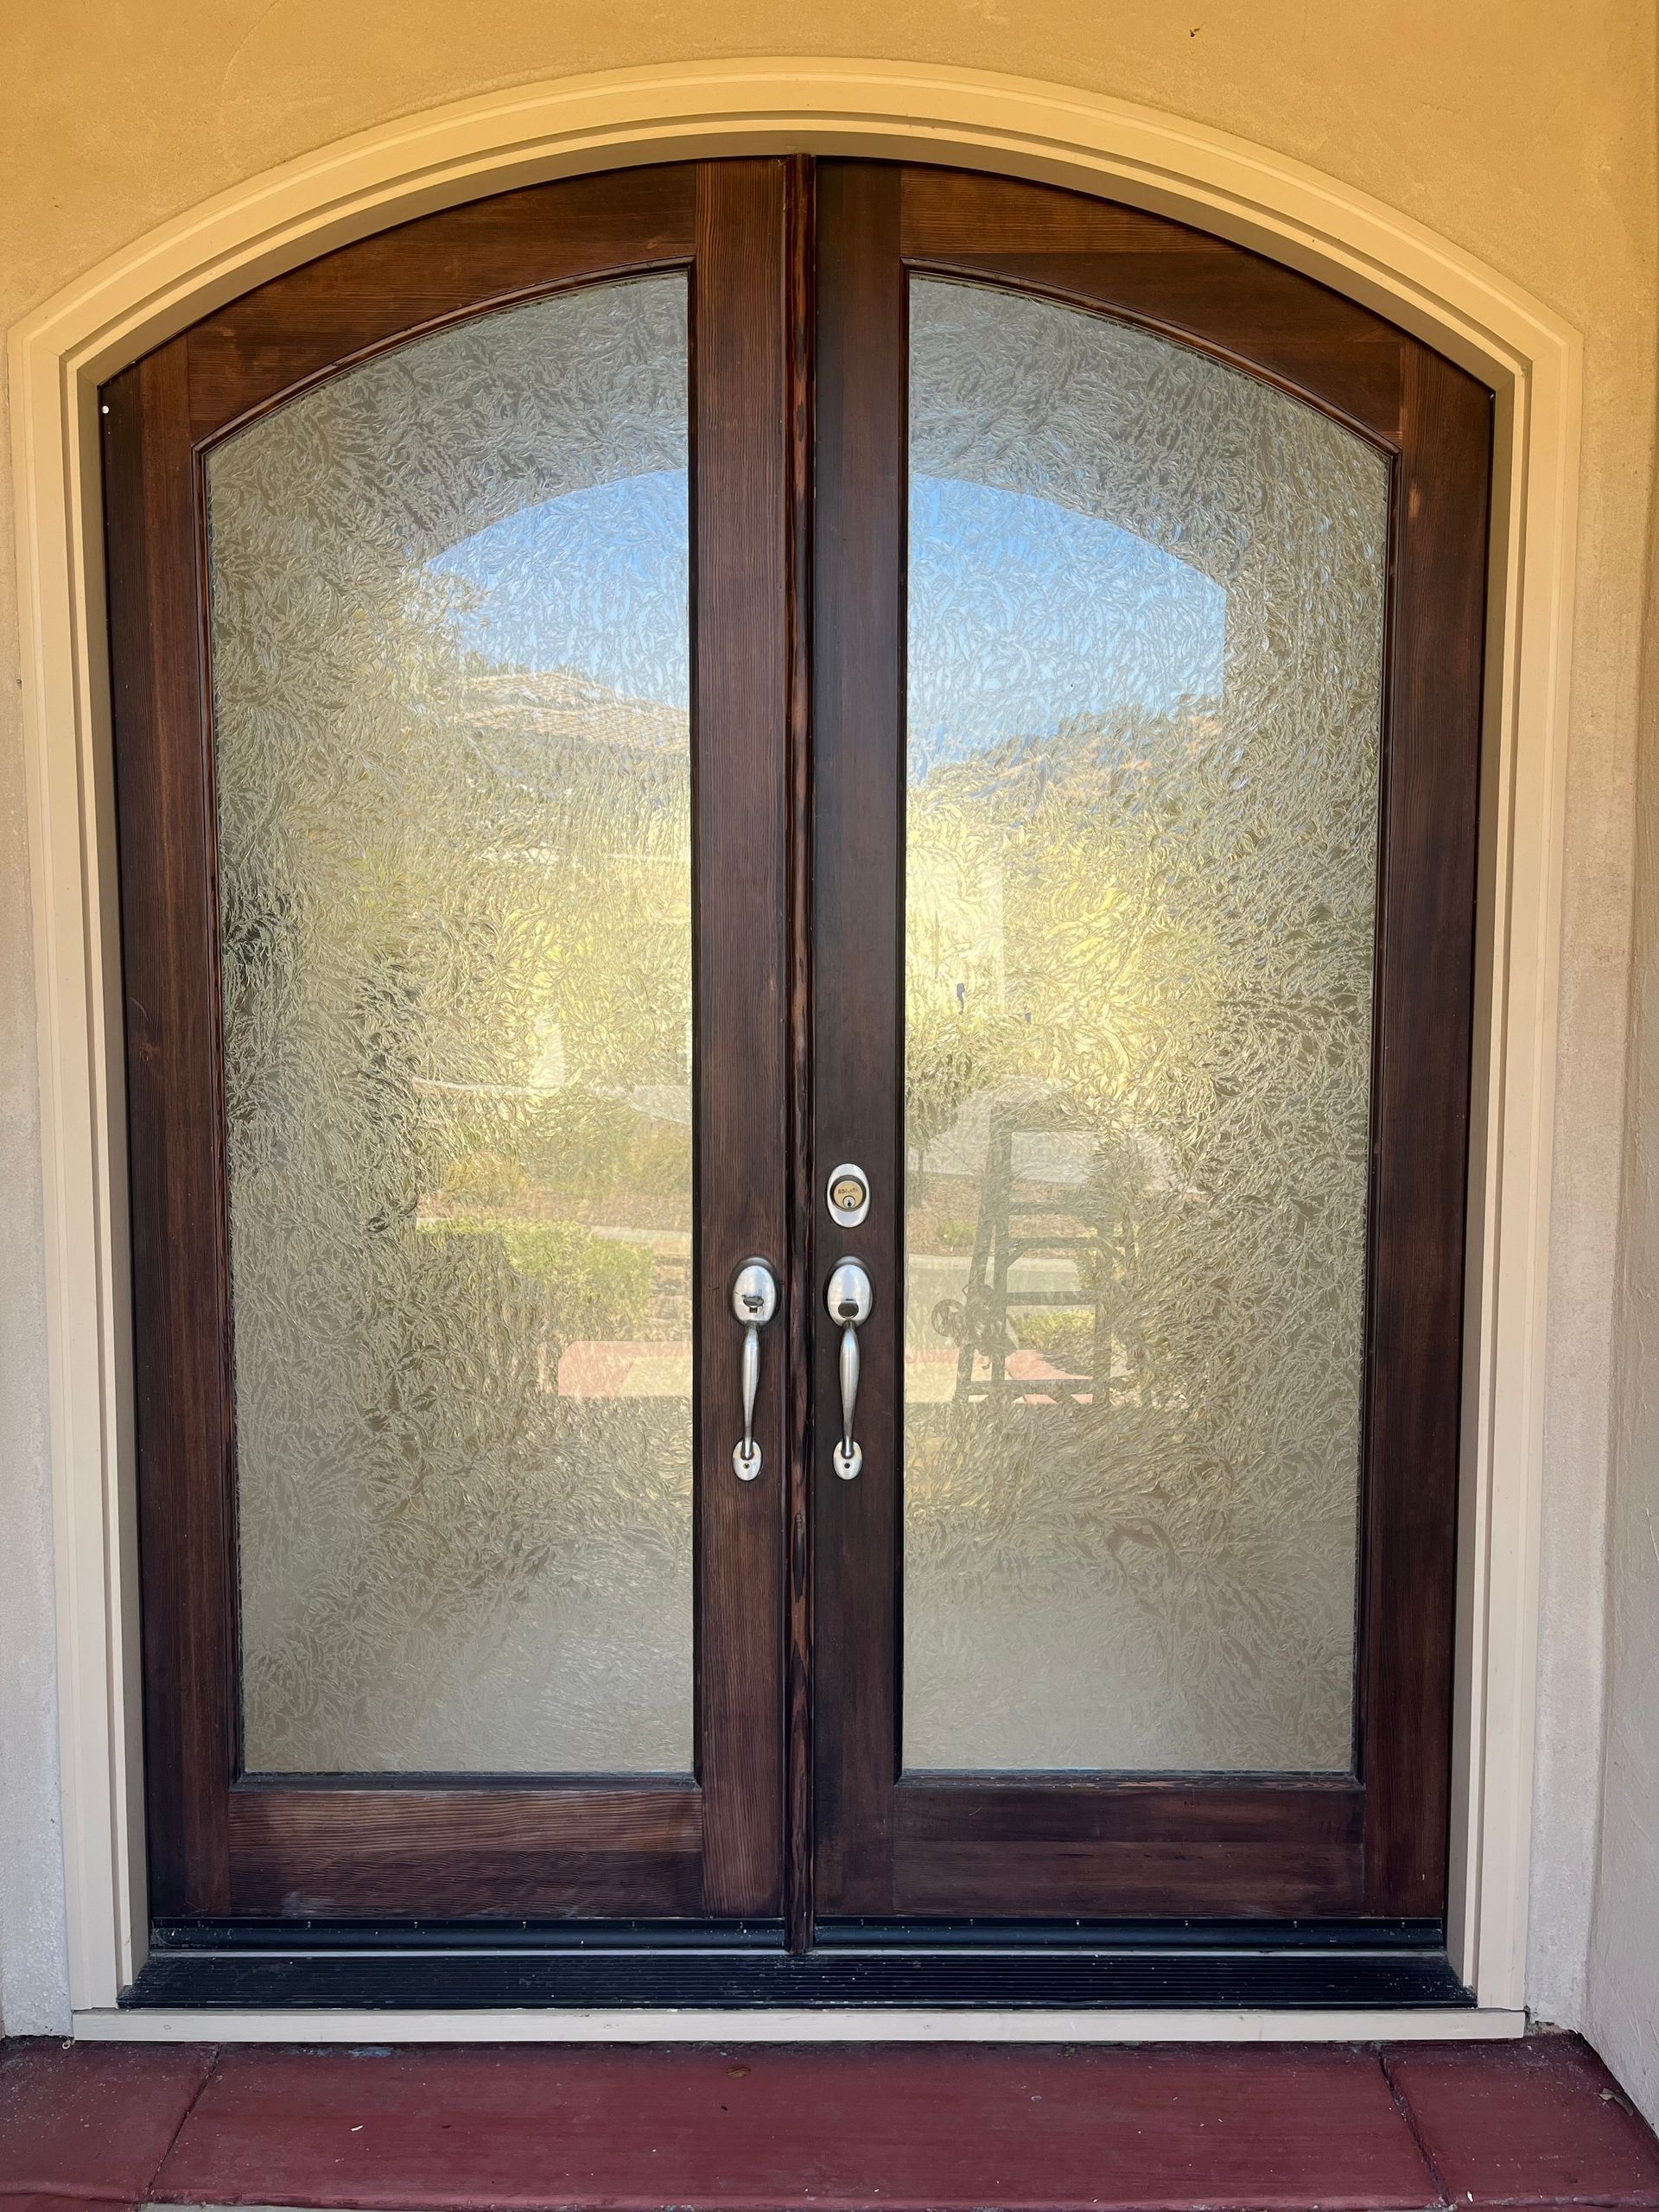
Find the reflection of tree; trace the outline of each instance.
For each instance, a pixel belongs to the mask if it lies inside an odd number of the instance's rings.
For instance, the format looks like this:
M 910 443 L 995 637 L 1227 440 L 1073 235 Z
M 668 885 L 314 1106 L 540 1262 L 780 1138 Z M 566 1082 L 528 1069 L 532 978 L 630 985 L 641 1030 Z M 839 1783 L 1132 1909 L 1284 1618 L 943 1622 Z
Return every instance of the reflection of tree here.
M 417 802 L 404 808 L 394 868 L 404 937 L 419 944 L 429 982 L 429 1058 L 451 1084 L 532 1085 L 550 1035 L 557 1035 L 562 1065 L 551 1090 L 575 1084 L 593 1093 L 686 1084 L 690 1059 L 689 751 L 684 715 L 647 702 L 625 700 L 568 670 L 546 673 L 499 669 L 456 647 L 454 626 L 419 603 L 404 619 L 420 651 L 416 672 L 404 669 L 409 703 L 402 773 Z M 461 592 L 423 573 L 416 601 Z
M 623 701 L 574 675 L 503 671 L 460 647 L 451 615 L 466 587 L 416 569 L 333 633 L 327 689 L 351 713 L 322 791 L 302 810 L 283 803 L 295 764 L 268 756 L 240 791 L 233 759 L 220 772 L 229 793 L 225 938 L 227 991 L 245 1081 L 253 1043 L 274 1058 L 293 1053 L 292 1023 L 315 1027 L 315 1079 L 330 1097 L 332 1157 L 351 1160 L 351 1198 L 378 1219 L 412 1220 L 424 1204 L 448 1215 L 501 1209 L 533 1218 L 639 1186 L 689 1226 L 690 1129 L 629 1103 L 637 1091 L 688 1092 L 690 1040 L 689 754 L 683 715 L 647 702 Z M 469 1191 L 469 1168 L 500 1162 L 507 1186 Z M 235 808 L 257 797 L 269 803 L 242 839 Z M 557 1041 L 556 1077 L 546 1076 L 549 1037 Z M 324 809 L 340 839 L 318 835 Z
M 373 1684 L 373 1741 L 396 1743 L 445 1662 L 445 1638 L 571 1576 L 613 1575 L 619 1605 L 685 1516 L 690 1407 L 683 1396 L 565 1399 L 556 1386 L 561 1351 L 580 1338 L 683 1335 L 690 1194 L 689 747 L 683 713 L 610 693 L 574 673 L 500 670 L 461 648 L 451 617 L 461 586 L 406 563 L 346 576 L 277 563 L 246 516 L 245 532 L 219 529 L 215 566 L 224 952 L 250 1728 L 264 1759 L 313 1764 L 365 1725 L 354 1700 Z
M 912 1344 L 952 1351 L 955 1389 L 906 1410 L 908 1541 L 931 1548 L 931 1576 L 1013 1577 L 1028 1591 L 1088 1576 L 1122 1599 L 1124 1674 L 1176 1666 L 1209 1741 L 1224 1744 L 1232 1713 L 1294 1707 L 1345 1646 L 1323 1613 L 1350 1586 L 1367 1116 L 1374 781 L 1365 756 L 1304 743 L 1300 761 L 1247 762 L 1214 712 L 1198 705 L 1169 716 L 1134 710 L 932 766 L 908 792 L 906 969 L 908 1242 L 912 1255 L 962 1250 L 961 1224 L 976 1224 L 966 1268 L 925 1262 L 950 1288 L 912 1314 Z
M 1082 1125 L 1102 1128 L 1128 1110 L 1150 1078 L 1173 1071 L 1174 1037 L 1188 1053 L 1212 1021 L 1213 925 L 1200 882 L 1175 880 L 1160 861 L 1186 832 L 1179 787 L 1149 802 L 1142 784 L 1151 759 L 1203 744 L 1211 724 L 1197 714 L 1177 720 L 1128 709 L 1103 726 L 1073 725 L 1045 744 L 1013 741 L 992 752 L 935 767 L 910 794 L 907 992 L 907 1135 L 914 1154 L 949 1125 L 972 1093 L 1011 1085 L 1039 1085 L 1056 1109 L 1069 1105 Z

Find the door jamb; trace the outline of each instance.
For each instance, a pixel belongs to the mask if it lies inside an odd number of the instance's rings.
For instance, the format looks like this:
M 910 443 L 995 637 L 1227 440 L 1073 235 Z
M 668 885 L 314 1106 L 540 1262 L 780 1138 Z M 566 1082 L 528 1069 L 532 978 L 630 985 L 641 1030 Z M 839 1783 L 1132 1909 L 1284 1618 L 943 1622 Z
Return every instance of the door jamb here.
M 751 60 L 573 77 L 501 92 L 387 123 L 238 184 L 121 250 L 44 303 L 11 336 L 11 415 L 19 466 L 17 524 L 42 1141 L 63 1837 L 77 2031 L 165 2034 L 164 2017 L 111 2009 L 143 1961 L 146 1939 L 118 944 L 109 773 L 109 708 L 96 419 L 99 383 L 213 308 L 276 274 L 393 223 L 490 193 L 600 168 L 712 156 L 791 151 L 907 159 L 1096 192 L 1230 238 L 1319 279 L 1411 330 L 1489 385 L 1497 398 L 1470 1203 L 1449 1947 L 1480 2011 L 1457 2016 L 1465 2032 L 1514 2032 L 1524 1994 L 1566 734 L 1580 406 L 1579 334 L 1498 273 L 1368 194 L 1218 130 L 1066 87 L 961 69 L 813 59 Z M 1100 2014 L 1095 2032 L 1113 2035 L 1405 2032 L 1407 2015 Z M 471 2016 L 494 2037 L 673 2032 L 658 2016 Z M 804 2016 L 791 2034 L 941 2032 Z M 1005 2035 L 1008 2016 L 948 2016 L 950 2032 Z M 264 2034 L 316 2036 L 316 2016 L 263 2016 Z M 188 2033 L 225 2037 L 258 2016 L 198 2017 Z M 399 2032 L 458 2032 L 456 2016 L 404 2016 Z

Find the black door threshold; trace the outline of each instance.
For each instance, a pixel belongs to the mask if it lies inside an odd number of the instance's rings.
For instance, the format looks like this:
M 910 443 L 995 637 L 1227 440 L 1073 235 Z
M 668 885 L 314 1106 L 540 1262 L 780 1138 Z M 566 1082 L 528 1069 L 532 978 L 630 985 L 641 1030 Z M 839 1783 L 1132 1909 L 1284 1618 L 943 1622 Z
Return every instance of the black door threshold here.
M 1421 1923 L 1252 1925 L 1184 1923 L 1132 1927 L 850 1924 L 824 1929 L 810 1954 L 787 1955 L 774 1923 L 719 1928 L 487 1926 L 206 1926 L 157 1928 L 149 1959 L 120 2002 L 131 2008 L 467 2010 L 504 2008 L 867 2008 L 1054 2010 L 1263 2007 L 1281 2009 L 1471 2008 L 1476 2001 L 1451 1967 L 1440 1928 Z

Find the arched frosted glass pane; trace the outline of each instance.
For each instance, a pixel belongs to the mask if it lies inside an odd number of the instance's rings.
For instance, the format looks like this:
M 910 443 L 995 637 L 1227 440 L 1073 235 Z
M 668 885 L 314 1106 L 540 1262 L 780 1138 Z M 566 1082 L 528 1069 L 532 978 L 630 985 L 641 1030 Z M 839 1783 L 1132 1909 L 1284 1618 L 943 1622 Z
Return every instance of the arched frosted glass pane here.
M 208 470 L 246 1765 L 261 1770 L 689 1770 L 691 1760 L 691 1193 L 686 286 L 678 274 L 599 287 L 470 321 L 338 376 L 216 447 Z
M 918 280 L 912 285 L 907 839 L 904 1753 L 908 1768 L 1344 1771 L 1351 1764 L 1365 1207 L 1388 470 L 1382 455 L 1310 408 L 1177 344 L 1074 310 L 981 286 Z

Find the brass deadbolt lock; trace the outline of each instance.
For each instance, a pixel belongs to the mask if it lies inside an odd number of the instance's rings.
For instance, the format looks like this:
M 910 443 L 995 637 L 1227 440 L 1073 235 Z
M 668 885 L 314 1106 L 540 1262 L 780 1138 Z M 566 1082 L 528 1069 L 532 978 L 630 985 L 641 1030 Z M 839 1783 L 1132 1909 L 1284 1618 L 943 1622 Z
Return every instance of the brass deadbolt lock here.
M 868 1215 L 870 1203 L 869 1183 L 862 1170 L 853 1163 L 844 1163 L 834 1169 L 828 1179 L 826 1195 L 828 1211 L 832 1219 L 842 1227 L 854 1227 L 861 1224 Z

